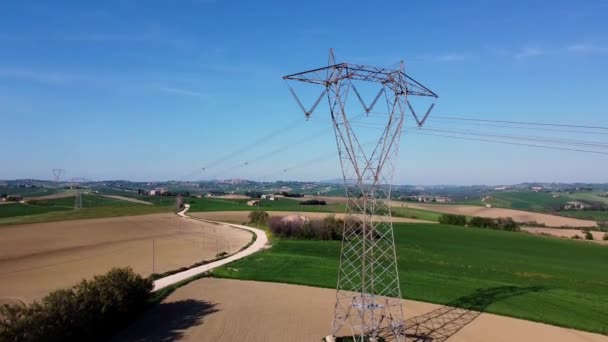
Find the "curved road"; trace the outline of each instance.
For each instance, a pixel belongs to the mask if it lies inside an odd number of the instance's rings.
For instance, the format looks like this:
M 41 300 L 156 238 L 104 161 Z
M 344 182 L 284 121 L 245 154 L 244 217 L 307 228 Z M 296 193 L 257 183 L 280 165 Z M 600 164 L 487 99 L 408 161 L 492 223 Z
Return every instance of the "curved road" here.
M 190 205 L 185 203 L 185 209 L 177 214 L 181 217 L 193 220 L 198 220 L 246 230 L 251 232 L 255 235 L 256 239 L 252 244 L 245 249 L 223 259 L 203 265 L 181 272 L 159 279 L 154 282 L 154 291 L 164 288 L 189 278 L 211 270 L 250 255 L 264 248 L 264 246 L 268 243 L 268 239 L 264 231 L 246 226 L 234 224 L 230 224 L 214 221 L 202 219 L 195 219 L 185 214 L 189 209 Z

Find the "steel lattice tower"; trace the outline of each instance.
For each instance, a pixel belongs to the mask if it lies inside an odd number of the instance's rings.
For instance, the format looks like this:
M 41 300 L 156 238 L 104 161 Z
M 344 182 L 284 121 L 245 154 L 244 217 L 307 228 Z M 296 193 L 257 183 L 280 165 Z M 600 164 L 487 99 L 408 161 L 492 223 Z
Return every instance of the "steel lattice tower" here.
M 331 49 L 328 66 L 282 77 L 289 81 L 298 81 L 322 86 L 324 90 L 309 111 L 305 109 L 292 87 L 290 91 L 308 119 L 323 97 L 327 96 L 346 190 L 347 210 L 343 232 L 336 301 L 331 335 L 326 340 L 334 340 L 338 336 L 352 336 L 356 342 L 386 340 L 405 341 L 405 328 L 390 207 L 391 185 L 405 114 L 410 111 L 418 126 L 422 125 L 432 109 L 432 103 L 421 120 L 416 114 L 408 98 L 414 96 L 437 98 L 436 94 L 404 73 L 403 62 L 398 69 L 389 69 L 344 63 L 336 63 Z M 347 113 L 347 101 L 350 90 L 364 107 L 365 113 L 369 114 L 383 93 L 387 103 L 387 113 L 382 118 L 381 135 L 370 145 L 360 143 L 352 114 Z M 360 82 L 380 84 L 380 89 L 370 106 L 366 105 L 361 94 L 354 86 Z

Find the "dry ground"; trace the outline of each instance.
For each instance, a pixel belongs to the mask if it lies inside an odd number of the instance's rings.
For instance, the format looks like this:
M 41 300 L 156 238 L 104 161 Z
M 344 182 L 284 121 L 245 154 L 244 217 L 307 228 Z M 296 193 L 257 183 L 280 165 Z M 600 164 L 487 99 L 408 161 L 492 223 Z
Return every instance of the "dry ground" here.
M 524 231 L 536 234 L 546 234 L 558 237 L 571 238 L 576 235 L 584 239 L 585 233 L 578 229 L 553 228 L 539 227 L 521 227 L 521 230 Z M 594 238 L 593 242 L 608 245 L 608 241 L 604 241 L 603 237 L 606 232 L 592 231 L 590 232 Z
M 504 217 L 510 217 L 519 222 L 528 222 L 535 221 L 539 223 L 543 223 L 548 226 L 555 227 L 569 226 L 570 227 L 596 227 L 597 223 L 594 221 L 583 220 L 552 215 L 510 209 L 494 208 L 490 208 L 468 205 L 442 204 L 432 204 L 410 203 L 409 202 L 404 205 L 409 208 L 427 210 L 450 214 L 454 214 L 485 217 L 495 218 Z M 400 206 L 404 202 L 390 202 Z
M 250 212 L 246 211 L 219 211 L 215 212 L 189 212 L 188 215 L 195 217 L 218 221 L 237 223 L 249 222 L 248 216 Z M 325 212 L 299 212 L 277 211 L 266 211 L 271 216 L 277 216 L 282 217 L 290 215 L 301 215 L 311 219 L 322 219 L 330 215 L 334 215 L 337 218 L 345 218 L 345 213 L 338 213 L 334 214 Z M 435 222 L 415 219 L 396 217 L 392 217 L 392 222 L 424 223 L 437 223 Z M 375 216 L 375 219 L 381 220 L 383 217 L 379 216 Z
M 329 333 L 335 297 L 335 290 L 283 284 L 206 278 L 191 283 L 177 290 L 162 303 L 149 311 L 140 319 L 113 340 L 118 341 L 241 341 L 254 342 L 279 341 L 302 342 L 318 341 Z M 437 305 L 406 300 L 404 304 L 409 333 L 426 332 L 436 342 L 442 342 L 449 338 L 449 342 L 500 342 L 525 341 L 580 342 L 608 342 L 607 336 L 568 329 L 517 319 L 450 308 Z M 409 341 L 424 341 L 421 339 L 410 339 Z
M 569 226 L 570 227 L 596 227 L 597 223 L 593 221 L 570 218 L 554 215 L 530 212 L 518 210 L 497 208 L 488 208 L 470 205 L 440 204 L 428 204 L 396 201 L 392 201 L 391 205 L 397 207 L 405 206 L 411 208 L 433 211 L 443 213 L 495 218 L 502 217 L 512 217 L 515 221 L 522 222 L 528 222 L 535 221 L 539 223 L 543 223 L 548 226 L 555 227 Z M 334 203 L 346 203 L 346 197 L 307 196 L 303 198 L 293 198 L 297 200 L 307 200 L 313 198 L 324 200 L 329 204 Z
M 17 225 L 0 228 L 0 298 L 17 298 L 28 302 L 46 295 L 51 290 L 71 286 L 83 278 L 102 273 L 113 267 L 130 266 L 137 272 L 144 275 L 159 273 L 215 258 L 217 254 L 222 252 L 233 253 L 251 241 L 253 235 L 243 230 L 182 218 L 172 214 L 154 214 L 149 215 Z
M 121 200 L 130 202 L 135 203 L 150 205 L 152 205 L 152 203 L 145 201 L 133 198 L 117 195 L 101 195 L 101 196 L 113 199 Z

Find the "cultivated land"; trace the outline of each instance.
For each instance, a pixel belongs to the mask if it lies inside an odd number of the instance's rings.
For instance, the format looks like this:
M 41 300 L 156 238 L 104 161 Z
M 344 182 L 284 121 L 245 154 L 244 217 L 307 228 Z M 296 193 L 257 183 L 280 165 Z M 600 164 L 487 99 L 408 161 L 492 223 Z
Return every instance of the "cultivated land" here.
M 524 231 L 535 234 L 546 234 L 558 237 L 571 238 L 577 235 L 582 239 L 585 239 L 585 232 L 577 229 L 558 228 L 536 227 L 521 227 L 521 230 Z M 595 239 L 590 241 L 597 243 L 608 245 L 608 241 L 604 241 L 603 238 L 606 233 L 599 231 L 589 231 Z
M 113 267 L 130 266 L 137 272 L 143 275 L 168 271 L 191 265 L 200 261 L 213 259 L 222 252 L 231 253 L 236 252 L 251 241 L 252 234 L 243 230 L 182 218 L 172 214 L 155 214 L 138 216 L 17 225 L 0 227 L 0 298 L 17 298 L 28 302 L 46 295 L 51 290 L 72 286 L 83 278 L 88 278 L 105 272 Z
M 152 203 L 150 202 L 145 201 L 130 197 L 123 196 L 117 195 L 105 195 L 104 193 L 103 197 L 109 198 L 126 201 L 134 203 L 144 204 L 148 205 L 152 205 Z
M 249 212 L 243 211 L 216 211 L 212 212 L 199 212 L 189 213 L 190 216 L 211 220 L 235 223 L 243 223 L 249 221 Z M 300 215 L 310 219 L 323 219 L 329 216 L 333 216 L 337 218 L 343 219 L 346 215 L 343 213 L 308 212 L 272 211 L 266 211 L 271 216 L 284 217 L 290 215 Z M 393 217 L 391 221 L 396 222 L 423 223 L 435 223 L 437 222 L 398 217 Z M 382 220 L 385 218 L 381 216 L 376 216 L 375 220 Z
M 519 294 L 485 305 L 483 311 L 584 330 L 608 334 L 608 248 L 601 245 L 518 233 L 440 225 L 418 224 L 395 224 L 395 236 L 401 284 L 405 298 L 442 304 L 455 303 L 459 306 L 457 299 L 502 288 L 514 288 Z M 279 240 L 274 240 L 272 248 L 214 271 L 215 276 L 232 278 L 300 284 L 333 288 L 336 282 L 340 245 L 339 241 Z
M 346 212 L 345 198 L 341 197 L 314 197 L 315 198 L 327 201 L 328 205 L 301 205 L 299 202 L 303 200 L 310 200 L 312 197 L 295 198 L 285 198 L 277 201 L 261 200 L 259 208 L 246 205 L 247 200 L 234 200 L 211 198 L 190 199 L 189 202 L 191 204 L 190 213 L 195 212 L 226 211 L 246 211 L 259 210 L 268 211 L 307 212 L 342 213 Z M 412 219 L 430 221 L 437 221 L 441 215 L 440 213 L 424 210 L 403 207 L 396 205 L 392 210 L 392 214 L 394 218 L 398 217 Z
M 195 341 L 246 341 L 250 342 L 281 341 L 305 342 L 316 341 L 329 334 L 335 296 L 335 290 L 283 284 L 205 278 L 191 283 L 177 290 L 160 304 L 156 306 L 112 341 L 167 341 L 172 340 Z M 443 342 L 449 338 L 449 342 L 484 342 L 491 341 L 502 342 L 525 341 L 580 342 L 607 342 L 608 337 L 516 319 L 488 314 L 479 315 L 476 311 L 457 309 L 438 305 L 404 300 L 407 334 L 426 334 L 436 342 Z M 476 308 L 509 298 L 514 298 L 526 292 L 506 288 L 485 293 L 485 298 L 473 302 L 471 307 Z M 424 341 L 412 337 L 409 341 Z M 464 297 L 465 302 L 471 299 Z
M 597 227 L 597 223 L 594 221 L 583 220 L 572 218 L 546 214 L 509 209 L 497 208 L 491 208 L 469 205 L 443 204 L 424 204 L 420 203 L 406 202 L 408 208 L 433 211 L 450 214 L 496 218 L 503 217 L 510 217 L 519 222 L 535 222 L 552 227 L 561 227 L 565 226 L 572 227 Z M 391 202 L 391 205 L 402 205 L 398 202 Z
M 28 200 L 26 204 L 14 203 L 0 206 L 0 225 L 33 223 L 55 221 L 71 220 L 95 218 L 139 215 L 165 212 L 166 213 L 172 211 L 174 207 L 175 198 L 165 199 L 158 203 L 151 205 L 130 202 L 122 200 L 104 197 L 95 195 L 83 194 L 82 197 L 83 208 L 78 210 L 74 210 L 74 203 L 75 199 L 74 195 L 66 197 L 37 200 Z

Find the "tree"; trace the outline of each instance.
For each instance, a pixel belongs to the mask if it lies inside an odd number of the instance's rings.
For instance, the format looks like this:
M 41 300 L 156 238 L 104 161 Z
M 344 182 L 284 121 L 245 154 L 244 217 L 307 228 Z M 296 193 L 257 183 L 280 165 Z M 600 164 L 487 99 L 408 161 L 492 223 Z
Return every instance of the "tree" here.
M 591 232 L 587 230 L 588 231 L 584 231 L 584 235 L 586 240 L 593 240 L 594 238 Z
M 462 226 L 466 225 L 466 216 L 462 215 L 444 214 L 442 215 L 441 215 L 439 219 L 439 223 L 443 224 L 458 225 Z

